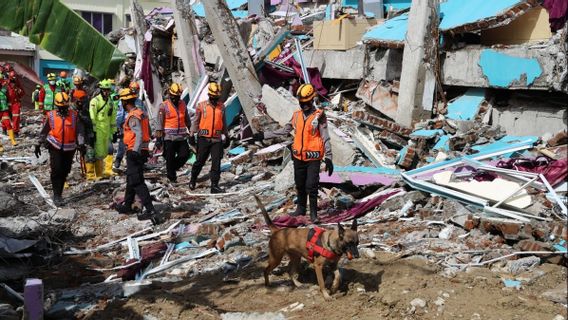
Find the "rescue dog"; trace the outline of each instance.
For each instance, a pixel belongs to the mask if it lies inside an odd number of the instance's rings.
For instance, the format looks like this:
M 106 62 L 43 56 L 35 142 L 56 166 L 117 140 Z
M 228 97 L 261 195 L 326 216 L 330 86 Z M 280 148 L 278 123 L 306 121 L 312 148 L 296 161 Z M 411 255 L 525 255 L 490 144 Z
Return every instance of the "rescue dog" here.
M 331 288 L 331 294 L 334 294 L 338 289 L 340 284 L 341 278 L 338 268 L 338 263 L 342 255 L 346 254 L 348 259 L 359 258 L 358 245 L 357 221 L 355 219 L 350 229 L 345 229 L 338 223 L 338 230 L 328 230 L 316 228 L 316 239 L 319 235 L 318 245 L 309 241 L 314 238 L 314 229 L 308 228 L 279 228 L 274 225 L 260 199 L 255 195 L 256 202 L 271 232 L 269 243 L 269 251 L 268 266 L 264 269 L 265 286 L 270 286 L 269 275 L 280 263 L 286 253 L 289 257 L 289 276 L 296 287 L 303 285 L 298 281 L 296 277 L 302 257 L 313 264 L 316 274 L 319 287 L 326 301 L 332 299 L 325 285 L 323 274 L 323 269 L 324 265 L 329 265 L 334 272 L 334 279 Z M 315 244 L 318 248 L 314 249 Z

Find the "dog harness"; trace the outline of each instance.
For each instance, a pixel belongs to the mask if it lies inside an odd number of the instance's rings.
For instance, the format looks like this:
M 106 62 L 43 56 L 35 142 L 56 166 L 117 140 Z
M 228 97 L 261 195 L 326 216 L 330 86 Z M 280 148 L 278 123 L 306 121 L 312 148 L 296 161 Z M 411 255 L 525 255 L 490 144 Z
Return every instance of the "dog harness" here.
M 332 260 L 337 258 L 337 254 L 330 250 L 326 249 L 322 245 L 321 234 L 327 230 L 318 227 L 314 227 L 309 230 L 307 239 L 306 247 L 308 251 L 308 260 L 311 264 L 314 260 L 314 254 L 320 255 L 327 259 Z

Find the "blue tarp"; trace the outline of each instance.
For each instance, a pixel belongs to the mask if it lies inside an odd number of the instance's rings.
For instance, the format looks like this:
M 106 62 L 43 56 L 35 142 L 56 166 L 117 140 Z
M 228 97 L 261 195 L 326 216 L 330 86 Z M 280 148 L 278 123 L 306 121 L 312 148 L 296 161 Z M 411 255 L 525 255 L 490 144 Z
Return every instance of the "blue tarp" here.
M 465 94 L 452 102 L 448 104 L 448 111 L 446 116 L 448 119 L 459 120 L 472 120 L 477 114 L 479 110 L 481 104 L 485 98 L 485 90 L 477 88 L 473 88 L 468 90 Z
M 232 11 L 234 17 L 239 18 L 244 18 L 248 16 L 248 11 L 240 10 L 235 10 L 237 9 L 243 5 L 248 3 L 248 0 L 226 0 L 228 6 Z M 192 6 L 192 8 L 196 15 L 200 17 L 205 17 L 205 11 L 203 6 L 201 2 L 197 4 Z M 206 0 L 201 0 L 204 1 Z
M 498 52 L 491 49 L 484 49 L 480 55 L 479 64 L 485 77 L 487 78 L 490 86 L 505 88 L 516 82 L 523 86 L 530 86 L 534 81 L 534 80 L 542 75 L 542 69 L 537 59 L 535 58 L 525 58 L 517 57 Z M 526 84 L 524 82 L 526 78 Z
M 440 18 L 441 16 L 440 29 L 444 31 L 450 30 L 468 24 L 495 16 L 518 4 L 526 2 L 522 0 L 501 0 L 497 1 L 479 0 L 450 0 L 440 4 Z M 405 38 L 408 25 L 408 12 L 402 15 L 388 20 L 383 24 L 372 28 L 363 35 L 363 40 L 378 41 L 398 41 L 402 42 Z

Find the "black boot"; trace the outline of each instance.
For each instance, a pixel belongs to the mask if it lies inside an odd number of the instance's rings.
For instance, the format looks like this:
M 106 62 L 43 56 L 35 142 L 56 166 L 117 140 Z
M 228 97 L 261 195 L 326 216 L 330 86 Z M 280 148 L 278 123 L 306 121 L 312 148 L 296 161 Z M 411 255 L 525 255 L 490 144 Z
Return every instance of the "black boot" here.
M 319 220 L 317 216 L 317 196 L 310 196 L 310 218 L 313 224 L 319 224 Z
M 63 206 L 64 202 L 61 196 L 62 195 L 54 195 L 53 198 L 53 202 L 55 205 L 55 206 L 59 207 Z
M 157 214 L 157 212 L 153 207 L 151 208 L 147 208 L 142 212 L 137 214 L 137 219 L 141 221 L 144 220 L 148 220 L 150 219 Z
M 216 194 L 225 193 L 225 190 L 221 188 L 216 184 L 211 186 L 211 192 L 212 194 Z
M 302 206 L 298 204 L 295 211 L 289 214 L 291 216 L 304 216 L 306 214 L 306 210 L 305 206 Z
M 118 213 L 123 214 L 133 214 L 137 212 L 138 210 L 133 209 L 131 204 L 129 205 L 128 205 L 123 202 L 115 205 L 115 209 Z
M 297 203 L 296 210 L 291 214 L 289 215 L 294 216 L 304 216 L 306 213 L 307 202 L 307 198 L 306 194 L 305 194 L 298 192 L 297 197 Z
M 162 215 L 164 214 L 159 213 L 155 213 L 150 219 L 154 226 L 155 225 L 159 225 L 165 222 L 166 220 L 166 218 Z
M 190 190 L 195 190 L 196 186 L 197 174 L 194 173 L 192 169 L 189 185 Z

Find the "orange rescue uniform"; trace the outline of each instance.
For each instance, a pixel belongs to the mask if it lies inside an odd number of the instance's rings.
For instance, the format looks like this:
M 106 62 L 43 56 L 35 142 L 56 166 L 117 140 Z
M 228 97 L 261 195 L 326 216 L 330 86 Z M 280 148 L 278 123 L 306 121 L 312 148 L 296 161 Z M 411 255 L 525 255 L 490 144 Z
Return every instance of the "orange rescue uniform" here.
M 134 151 L 139 152 L 140 150 L 133 150 L 136 142 L 136 134 L 129 125 L 129 121 L 131 117 L 134 117 L 140 121 L 142 133 L 142 142 L 141 149 L 144 150 L 149 150 L 150 134 L 149 120 L 141 109 L 135 108 L 129 112 L 127 117 L 123 126 L 124 132 L 123 139 L 128 151 Z
M 325 152 L 324 142 L 319 129 L 319 118 L 324 114 L 322 110 L 317 109 L 304 120 L 303 112 L 300 110 L 295 111 L 291 123 L 296 133 L 292 147 L 293 156 L 299 160 L 306 161 L 310 161 L 323 160 Z
M 77 112 L 69 109 L 65 118 L 57 114 L 57 110 L 52 110 L 47 113 L 47 120 L 49 123 L 50 130 L 47 137 L 47 141 L 57 150 L 72 151 L 76 149 L 77 119 Z

